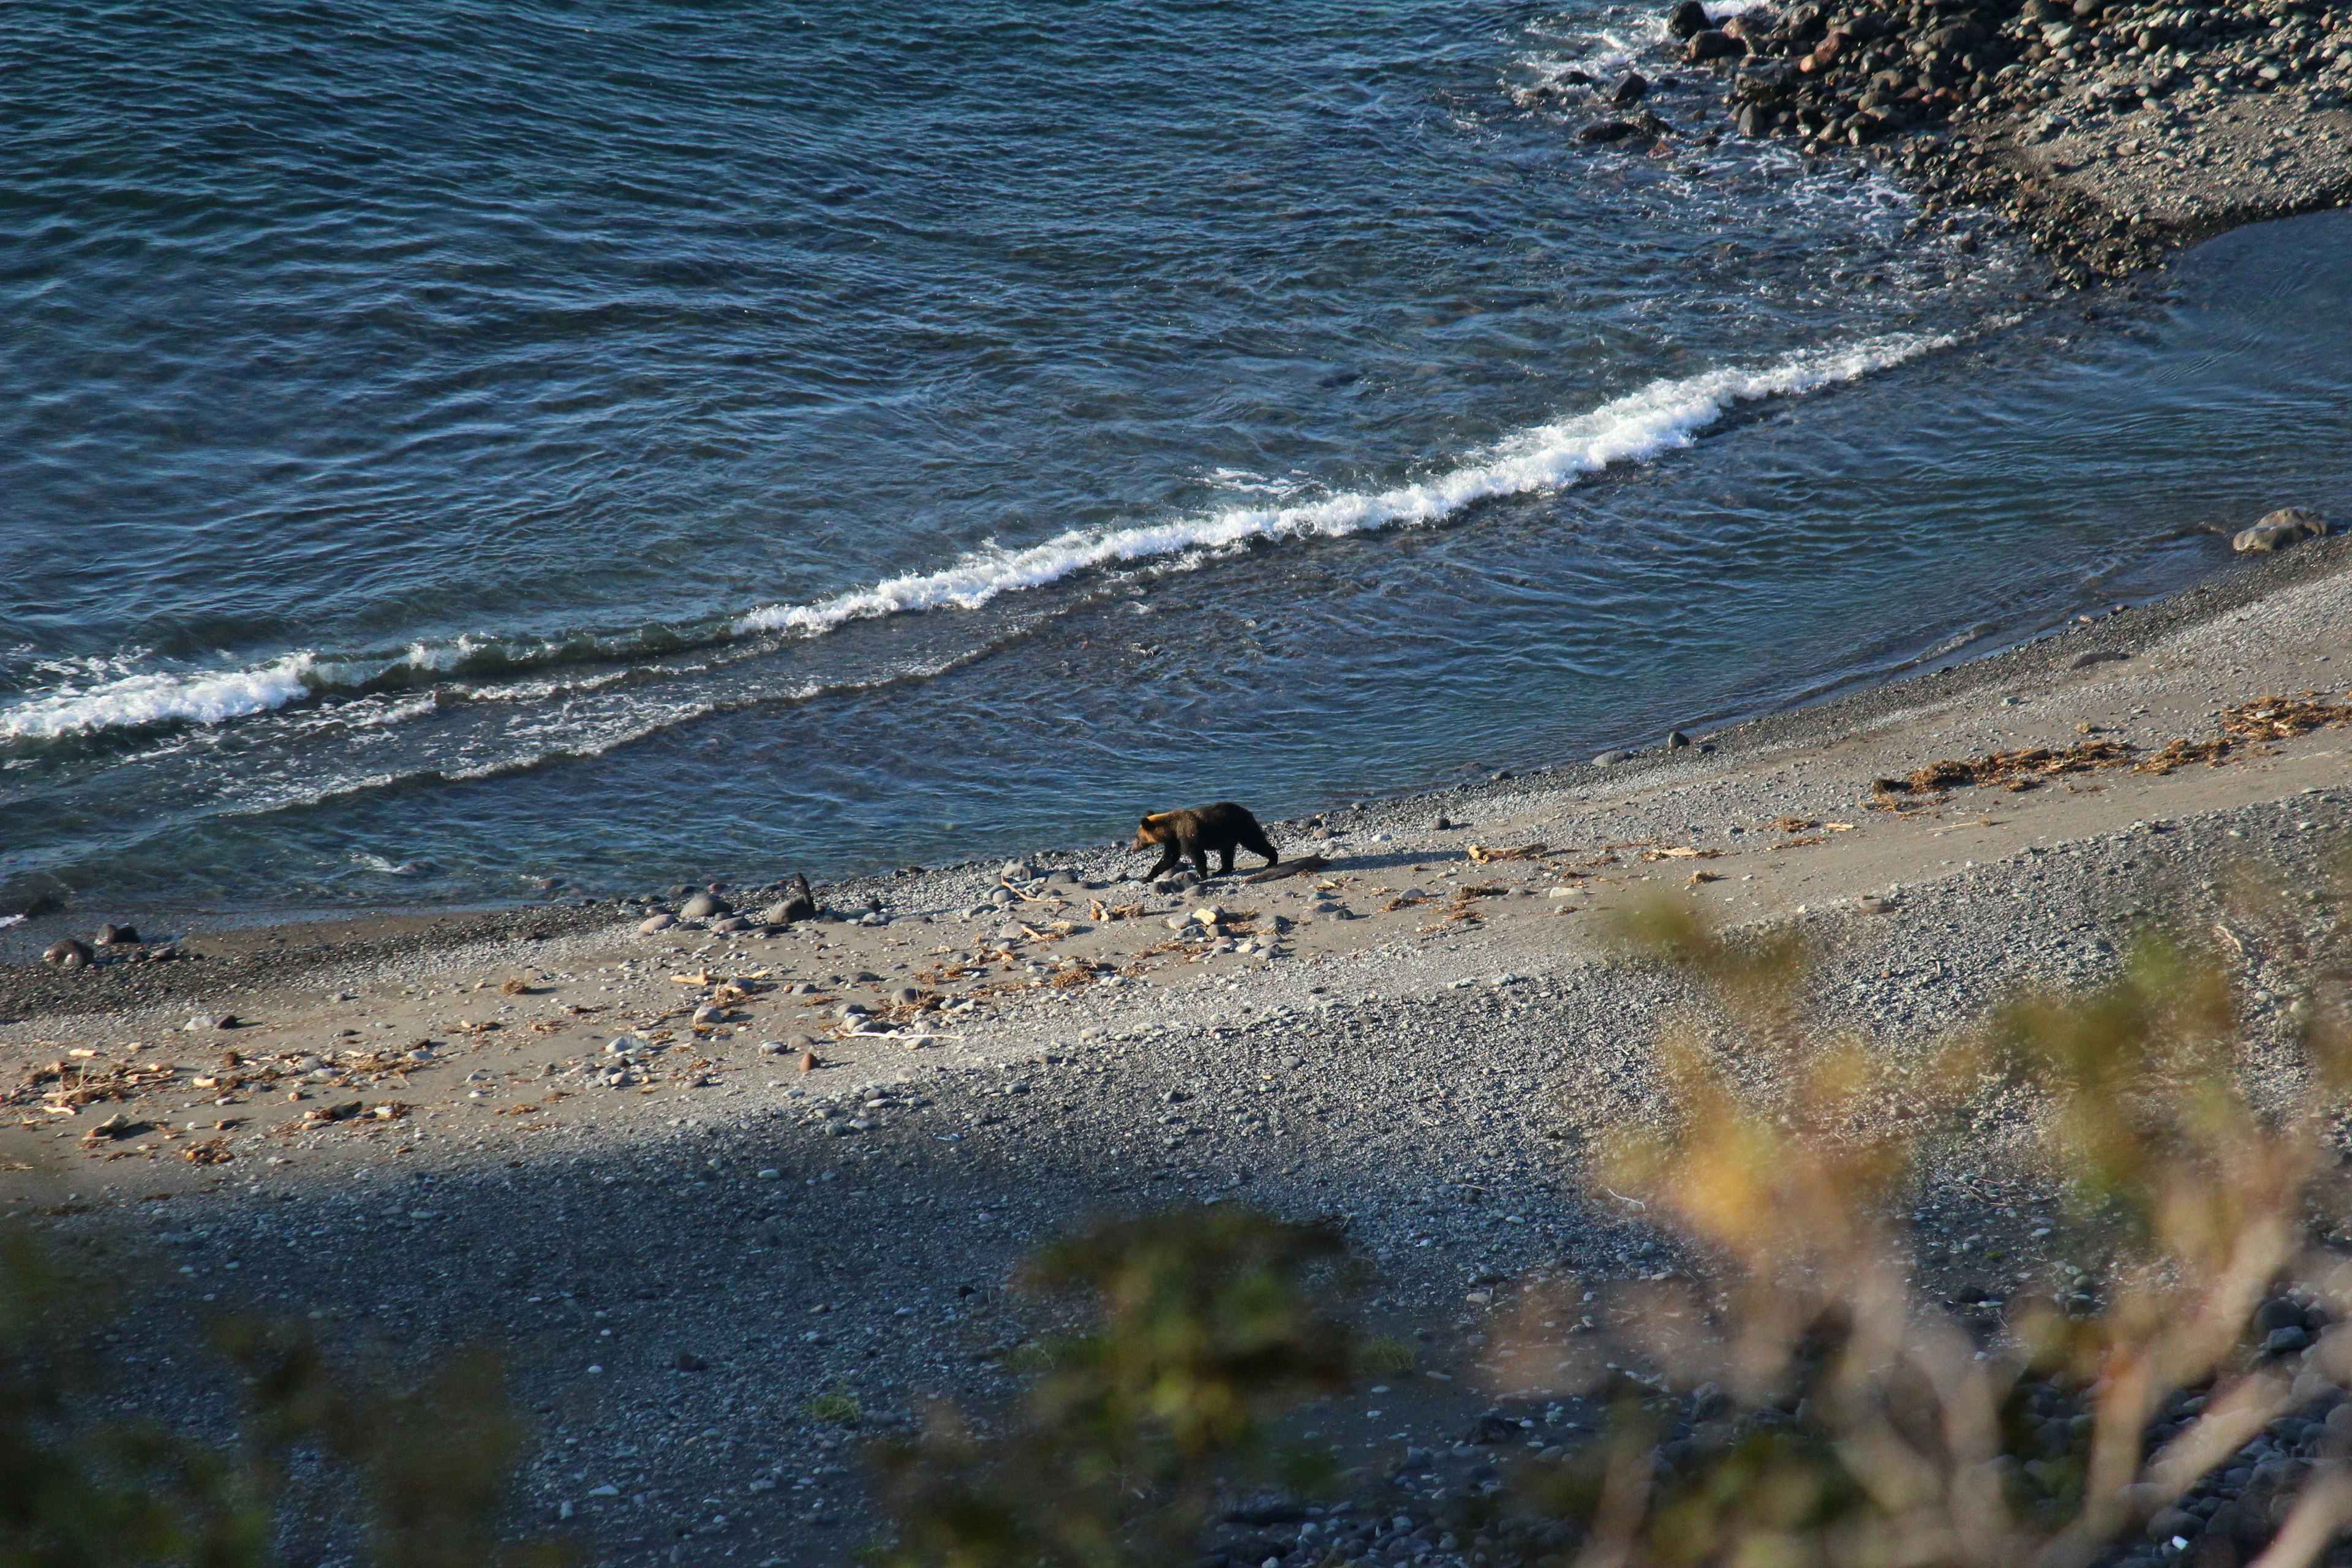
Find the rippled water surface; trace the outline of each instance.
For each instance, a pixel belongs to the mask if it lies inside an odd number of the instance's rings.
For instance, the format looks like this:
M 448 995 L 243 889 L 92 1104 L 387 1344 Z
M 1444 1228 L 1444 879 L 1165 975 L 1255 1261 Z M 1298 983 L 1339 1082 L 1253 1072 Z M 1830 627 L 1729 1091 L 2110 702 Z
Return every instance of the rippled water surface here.
M 1273 813 L 1562 756 L 1788 702 L 2180 584 L 2222 558 L 2209 527 L 2275 504 L 2352 501 L 2352 226 L 2332 215 L 2239 233 L 2190 254 L 2147 300 L 2047 302 L 2040 271 L 1993 237 L 1971 247 L 1875 178 L 1730 142 L 1657 156 L 1573 140 L 1597 110 L 1576 76 L 1660 68 L 1646 12 L 1407 0 L 1385 7 L 776 5 L 769 8 L 320 5 L 13 8 L 0 36 L 13 126 L 0 247 L 0 900 L 53 885 L 97 900 L 260 910 L 514 895 L 542 876 L 605 889 L 698 876 L 841 871 L 1114 833 L 1140 809 L 1232 794 Z M 1661 85 L 1651 106 L 1696 133 L 1721 121 L 1696 85 Z

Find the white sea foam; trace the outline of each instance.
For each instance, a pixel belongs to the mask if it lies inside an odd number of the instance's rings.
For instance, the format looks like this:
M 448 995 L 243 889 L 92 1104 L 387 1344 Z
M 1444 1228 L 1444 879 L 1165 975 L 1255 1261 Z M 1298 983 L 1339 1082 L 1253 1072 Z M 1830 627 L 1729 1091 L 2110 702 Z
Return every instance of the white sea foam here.
M 1411 484 L 1283 504 L 1237 507 L 1118 530 L 1068 532 L 1028 548 L 980 550 L 940 570 L 908 574 L 815 603 L 765 606 L 737 618 L 730 630 L 738 637 L 782 630 L 817 636 L 848 622 L 943 607 L 976 608 L 1004 594 L 1041 587 L 1088 571 L 1129 565 L 1156 572 L 1189 570 L 1255 541 L 1342 536 L 1391 526 L 1440 521 L 1483 500 L 1553 490 L 1613 464 L 1648 459 L 1690 443 L 1737 403 L 1806 393 L 1853 380 L 1947 345 L 1951 338 L 1894 334 L 1840 348 L 1797 353 L 1759 368 L 1718 370 L 1686 378 L 1660 380 L 1583 415 L 1522 431 L 1462 464 Z M 328 662 L 305 650 L 244 671 L 121 673 L 93 680 L 94 669 L 0 710 L 0 740 L 47 740 L 109 730 L 173 723 L 209 725 L 274 710 L 324 690 L 362 686 L 388 664 Z M 573 681 L 518 681 L 457 689 L 457 696 L 508 701 L 588 692 L 627 680 L 631 672 L 608 670 Z M 437 672 L 453 670 L 489 643 L 470 635 L 436 646 L 418 643 L 390 662 Z M 396 724 L 432 711 L 430 697 L 404 700 L 357 719 L 362 726 Z M 1225 483 L 1280 484 L 1223 469 L 1213 477 Z
M 1417 482 L 1381 491 L 1352 491 L 1276 508 L 1232 509 L 1157 523 L 1095 532 L 1070 531 L 1032 547 L 976 552 L 943 570 L 907 574 L 814 604 L 766 606 L 738 620 L 738 633 L 784 630 L 817 635 L 850 621 L 941 607 L 974 608 L 1003 594 L 1043 586 L 1094 568 L 1196 552 L 1215 552 L 1255 541 L 1313 536 L 1337 537 L 1389 526 L 1441 521 L 1480 500 L 1556 489 L 1612 464 L 1646 459 L 1689 444 L 1737 403 L 1805 393 L 1851 381 L 1951 343 L 1951 338 L 1903 334 L 1875 338 L 1848 346 L 1793 353 L 1761 368 L 1718 370 L 1686 378 L 1660 380 L 1582 415 L 1518 433 L 1475 459 Z
M 53 739 L 66 735 L 168 722 L 213 723 L 273 710 L 308 697 L 318 679 L 317 662 L 310 653 L 301 651 L 253 669 L 192 673 L 148 673 L 130 675 L 89 686 L 69 685 L 0 710 L 0 739 Z

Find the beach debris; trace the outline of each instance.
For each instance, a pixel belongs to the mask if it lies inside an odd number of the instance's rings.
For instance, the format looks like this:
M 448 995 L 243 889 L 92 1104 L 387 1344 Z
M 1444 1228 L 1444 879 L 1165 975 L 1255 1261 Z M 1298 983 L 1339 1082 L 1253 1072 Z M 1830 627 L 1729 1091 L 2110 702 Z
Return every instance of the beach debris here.
M 1705 849 L 1685 846 L 1668 846 L 1641 850 L 1639 858 L 1646 863 L 1667 859 L 1701 858 L 1720 858 L 1725 852 L 1718 849 Z
M 1538 842 L 1514 847 L 1492 847 L 1473 844 L 1466 846 L 1465 853 L 1473 862 L 1481 864 L 1537 859 L 1547 853 L 1547 845 Z
M 532 994 L 532 988 L 523 978 L 517 976 L 509 976 L 504 980 L 500 987 L 501 993 L 507 995 L 520 995 Z
M 1862 895 L 1856 901 L 1856 907 L 1861 912 L 1878 915 L 1890 914 L 1895 911 L 1899 906 L 1895 900 L 1884 895 Z
M 2352 705 L 2318 700 L 2318 692 L 2307 691 L 2298 698 L 2263 698 L 2237 705 L 2223 713 L 2222 727 L 2226 735 L 2248 742 L 2291 738 L 2320 729 L 2352 722 Z
M 184 1026 L 185 1032 L 200 1032 L 232 1029 L 237 1026 L 239 1021 L 235 1014 L 223 1013 L 218 1015 L 200 1014 L 192 1016 Z
M 183 1151 L 183 1158 L 190 1163 L 206 1166 L 230 1163 L 235 1157 L 225 1137 L 215 1137 L 193 1144 Z
M 1722 874 L 1696 869 L 1691 875 L 1686 885 L 1698 886 L 1724 879 Z
M 1967 785 L 1980 787 L 2023 778 L 2039 778 L 2131 765 L 2133 747 L 2125 742 L 2091 739 L 2063 751 L 2040 746 L 2004 752 L 1969 761 L 1943 759 L 1914 772 L 1905 779 L 1874 779 L 1873 792 L 1880 795 L 1936 793 Z
M 148 1130 L 148 1124 L 135 1121 L 126 1113 L 118 1112 L 91 1126 L 83 1133 L 84 1143 L 95 1143 L 113 1141 L 132 1136 Z
M 2160 776 L 2193 763 L 2202 763 L 2209 766 L 2218 766 L 2226 760 L 2235 742 L 2227 736 L 2197 742 L 2176 739 L 2169 742 L 2140 764 L 2138 770 Z M 2028 784 L 2032 781 L 2018 781 Z
M 78 970 L 92 963 L 95 955 L 89 945 L 76 938 L 67 937 L 50 945 L 42 954 L 44 962 L 67 970 Z
M 2234 552 L 2252 553 L 2275 552 L 2309 539 L 2326 537 L 2330 527 L 2321 515 L 2305 509 L 2287 508 L 2274 510 L 2234 535 L 2231 542 Z

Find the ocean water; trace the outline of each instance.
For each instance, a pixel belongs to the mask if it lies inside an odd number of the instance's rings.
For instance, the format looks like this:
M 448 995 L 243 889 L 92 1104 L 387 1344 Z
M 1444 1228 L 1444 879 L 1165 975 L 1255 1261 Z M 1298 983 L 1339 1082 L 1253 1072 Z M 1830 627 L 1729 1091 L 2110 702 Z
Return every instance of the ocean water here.
M 2330 214 L 2226 236 L 2125 298 L 2053 299 L 2034 261 L 1973 223 L 1931 220 L 1875 174 L 1738 142 L 1697 80 L 1658 86 L 1650 106 L 1692 133 L 1664 157 L 1573 138 L 1628 65 L 1668 75 L 1652 8 L 1472 3 L 1013 6 L 264 4 L 129 7 L 34 1 L 0 24 L 12 132 L 0 228 L 0 903 L 56 889 L 81 910 L 282 911 L 630 889 L 688 879 L 837 873 L 1118 835 L 1141 810 L 1233 795 L 1270 815 L 1558 760 L 1801 701 L 2176 587 L 2227 562 L 2214 528 L 2287 502 L 2352 510 L 2352 223 Z

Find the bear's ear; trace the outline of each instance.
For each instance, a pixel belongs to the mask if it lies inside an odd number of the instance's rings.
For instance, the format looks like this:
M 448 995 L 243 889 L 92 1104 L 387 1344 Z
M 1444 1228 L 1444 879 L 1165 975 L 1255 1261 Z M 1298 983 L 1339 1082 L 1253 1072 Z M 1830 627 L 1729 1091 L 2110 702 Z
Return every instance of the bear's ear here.
M 1155 818 L 1152 813 L 1143 813 L 1139 820 L 1139 826 L 1149 827 Z

